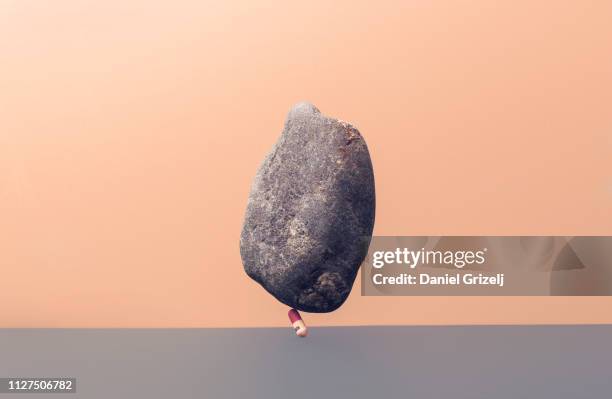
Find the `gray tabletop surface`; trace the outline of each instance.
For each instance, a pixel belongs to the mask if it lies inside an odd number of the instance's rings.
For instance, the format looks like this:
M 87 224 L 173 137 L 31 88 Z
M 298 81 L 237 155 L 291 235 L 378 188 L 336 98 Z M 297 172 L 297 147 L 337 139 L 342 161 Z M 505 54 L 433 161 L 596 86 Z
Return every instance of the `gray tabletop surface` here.
M 77 394 L 0 394 L 0 398 L 9 397 L 96 398 L 464 398 L 612 398 L 612 325 L 601 326 L 477 326 L 435 327 L 372 327 L 312 328 L 310 337 L 303 339 L 296 337 L 290 328 L 227 329 L 0 329 L 0 377 L 76 377 Z

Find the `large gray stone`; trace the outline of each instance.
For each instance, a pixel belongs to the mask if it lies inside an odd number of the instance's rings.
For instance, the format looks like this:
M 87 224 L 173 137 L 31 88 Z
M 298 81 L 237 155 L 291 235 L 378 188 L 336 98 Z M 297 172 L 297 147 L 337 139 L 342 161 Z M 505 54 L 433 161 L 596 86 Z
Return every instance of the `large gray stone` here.
M 375 206 L 374 176 L 368 149 L 359 131 L 348 123 L 324 116 L 311 104 L 301 103 L 294 106 L 288 114 L 282 134 L 259 169 L 252 185 L 240 242 L 240 252 L 246 273 L 280 301 L 291 307 L 308 312 L 329 312 L 338 308 L 348 297 L 360 265 L 366 256 L 374 224 Z

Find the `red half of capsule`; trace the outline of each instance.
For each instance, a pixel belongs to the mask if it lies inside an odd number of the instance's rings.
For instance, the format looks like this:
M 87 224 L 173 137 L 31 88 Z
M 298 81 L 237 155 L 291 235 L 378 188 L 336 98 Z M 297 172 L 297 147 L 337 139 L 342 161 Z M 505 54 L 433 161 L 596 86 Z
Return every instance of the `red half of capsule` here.
M 288 313 L 288 316 L 291 322 L 292 323 L 293 323 L 299 320 L 303 320 L 302 319 L 298 311 L 294 309 L 290 309 Z

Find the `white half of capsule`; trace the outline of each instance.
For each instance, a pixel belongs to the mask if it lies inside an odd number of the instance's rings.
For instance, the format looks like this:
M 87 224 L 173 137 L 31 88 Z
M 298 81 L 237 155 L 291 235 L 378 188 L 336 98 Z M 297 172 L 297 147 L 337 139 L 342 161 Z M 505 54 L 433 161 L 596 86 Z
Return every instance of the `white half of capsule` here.
M 296 321 L 292 323 L 292 326 L 295 331 L 297 336 L 302 337 L 306 337 L 308 334 L 308 329 L 303 321 L 304 320 L 296 320 Z

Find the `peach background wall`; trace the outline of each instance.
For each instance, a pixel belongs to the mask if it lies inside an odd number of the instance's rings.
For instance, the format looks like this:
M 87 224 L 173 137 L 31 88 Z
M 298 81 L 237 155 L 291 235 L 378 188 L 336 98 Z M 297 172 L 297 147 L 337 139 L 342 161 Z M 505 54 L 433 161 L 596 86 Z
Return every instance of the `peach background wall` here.
M 0 1 L 0 326 L 119 326 L 286 326 L 285 308 L 244 275 L 237 246 L 250 182 L 260 161 L 275 141 L 291 104 L 309 99 L 325 113 L 353 122 L 367 138 L 378 184 L 376 235 L 539 235 L 612 235 L 612 3 L 608 1 L 310 1 L 306 2 L 96 1 L 69 0 L 60 2 Z M 360 297 L 358 280 L 347 303 L 334 314 L 306 316 L 310 324 L 583 323 L 612 322 L 612 298 L 468 298 Z

